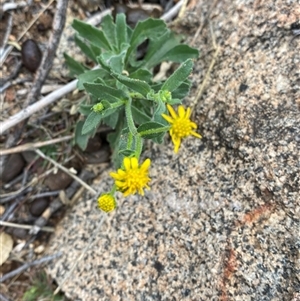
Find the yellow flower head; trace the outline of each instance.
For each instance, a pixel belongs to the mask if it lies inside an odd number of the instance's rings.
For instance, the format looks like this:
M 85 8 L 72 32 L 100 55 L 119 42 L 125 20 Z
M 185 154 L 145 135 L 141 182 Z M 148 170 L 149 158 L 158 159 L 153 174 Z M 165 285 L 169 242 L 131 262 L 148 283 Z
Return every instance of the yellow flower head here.
M 190 108 L 187 108 L 187 111 L 181 104 L 178 108 L 178 116 L 176 113 L 173 108 L 169 105 L 167 105 L 168 110 L 171 116 L 165 115 L 167 114 L 162 114 L 162 117 L 171 124 L 170 134 L 174 145 L 174 152 L 177 153 L 179 149 L 181 143 L 181 139 L 182 139 L 190 135 L 194 136 L 198 138 L 202 138 L 202 136 L 194 131 L 198 127 L 195 123 L 190 120 L 191 110 Z
M 110 194 L 102 194 L 98 199 L 98 207 L 103 211 L 108 213 L 109 212 L 113 211 L 116 207 L 116 201 L 114 197 Z
M 118 169 L 117 173 L 113 172 L 110 173 L 111 177 L 115 179 L 115 184 L 118 190 L 122 192 L 125 197 L 132 194 L 139 193 L 140 195 L 144 195 L 144 188 L 151 189 L 148 185 L 150 179 L 148 176 L 148 168 L 150 167 L 151 159 L 146 159 L 139 167 L 137 158 L 133 157 L 134 158 L 125 157 L 123 163 L 125 169 Z

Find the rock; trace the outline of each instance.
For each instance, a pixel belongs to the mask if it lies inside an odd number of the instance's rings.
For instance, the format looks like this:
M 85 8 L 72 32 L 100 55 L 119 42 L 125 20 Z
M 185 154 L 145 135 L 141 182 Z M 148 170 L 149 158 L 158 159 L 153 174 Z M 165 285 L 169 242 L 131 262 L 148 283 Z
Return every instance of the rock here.
M 300 283 L 299 275 L 300 163 L 300 88 L 299 81 L 300 59 L 300 39 L 294 39 L 290 45 L 293 34 L 289 27 L 300 17 L 300 4 L 279 0 L 275 4 L 270 0 L 261 1 L 231 0 L 217 1 L 213 8 L 211 2 L 200 0 L 195 8 L 182 21 L 187 22 L 190 17 L 199 19 L 195 24 L 206 24 L 196 40 L 202 56 L 196 63 L 192 80 L 194 85 L 190 97 L 185 103 L 193 103 L 213 58 L 210 24 L 215 38 L 221 49 L 206 86 L 205 92 L 197 102 L 192 118 L 199 126 L 199 132 L 205 137 L 201 140 L 189 138 L 184 141 L 178 155 L 173 155 L 173 147 L 168 139 L 165 146 L 154 146 L 143 155 L 152 159 L 151 177 L 152 181 L 151 191 L 143 197 L 135 196 L 125 199 L 118 195 L 119 209 L 108 216 L 100 230 L 95 230 L 102 217 L 96 206 L 95 200 L 86 194 L 69 213 L 58 227 L 50 246 L 49 255 L 62 250 L 64 256 L 50 263 L 48 271 L 59 285 L 89 242 L 87 238 L 94 234 L 93 244 L 80 261 L 69 279 L 61 286 L 67 297 L 78 300 L 183 300 L 239 300 L 289 301 L 295 299 Z M 111 179 L 107 170 L 93 186 L 99 191 L 108 191 L 111 187 Z M 188 33 L 192 41 L 197 27 Z M 210 10 L 211 20 L 206 19 Z
M 16 238 L 20 239 L 24 239 L 28 238 L 28 230 L 24 229 L 16 228 L 14 230 L 13 228 L 12 235 Z
M 49 200 L 46 198 L 39 198 L 34 200 L 30 203 L 30 205 L 29 210 L 32 215 L 36 217 L 40 216 L 48 206 L 49 204 Z
M 21 53 L 22 55 L 22 60 L 23 64 L 29 71 L 34 72 L 37 70 L 41 62 L 42 58 L 42 54 L 37 43 L 33 40 L 31 39 L 27 39 L 22 45 Z
M 57 173 L 53 173 L 48 176 L 45 181 L 45 184 L 51 191 L 60 190 L 67 188 L 69 186 L 73 179 L 67 174 L 64 172 L 60 170 L 58 170 Z
M 25 163 L 21 155 L 17 153 L 18 154 L 14 154 L 10 155 L 8 160 L 3 171 L 2 176 L 2 181 L 5 183 L 10 181 L 20 174 L 23 169 L 25 165 Z

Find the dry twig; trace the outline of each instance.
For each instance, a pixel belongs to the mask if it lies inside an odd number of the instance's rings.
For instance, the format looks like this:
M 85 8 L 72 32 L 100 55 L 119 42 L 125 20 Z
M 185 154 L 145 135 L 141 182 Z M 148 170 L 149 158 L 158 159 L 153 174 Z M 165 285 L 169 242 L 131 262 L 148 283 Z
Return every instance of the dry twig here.
M 46 141 L 33 143 L 28 143 L 12 148 L 4 150 L 3 149 L 1 150 L 0 148 L 0 156 L 16 153 L 25 152 L 23 151 L 33 150 L 41 147 L 58 143 L 63 141 L 67 141 L 73 138 L 73 135 L 69 135 L 69 136 L 62 137 Z
M 78 182 L 94 195 L 98 194 L 97 193 L 93 188 L 83 181 L 78 177 L 72 173 L 66 168 L 49 157 L 47 156 L 42 152 L 38 149 L 35 149 L 35 151 L 39 156 L 53 164 L 55 166 L 63 171 L 71 177 Z
M 26 263 L 18 268 L 6 274 L 0 278 L 0 283 L 2 283 L 7 280 L 23 272 L 29 268 L 33 266 L 40 265 L 57 258 L 61 256 L 63 254 L 60 252 L 53 255 L 44 257 L 35 261 Z
M 0 226 L 3 226 L 17 228 L 23 229 L 32 230 L 34 226 L 30 225 L 20 224 L 12 223 L 4 221 L 1 221 L 0 219 Z M 54 232 L 54 228 L 52 227 L 42 227 L 40 230 L 47 232 Z

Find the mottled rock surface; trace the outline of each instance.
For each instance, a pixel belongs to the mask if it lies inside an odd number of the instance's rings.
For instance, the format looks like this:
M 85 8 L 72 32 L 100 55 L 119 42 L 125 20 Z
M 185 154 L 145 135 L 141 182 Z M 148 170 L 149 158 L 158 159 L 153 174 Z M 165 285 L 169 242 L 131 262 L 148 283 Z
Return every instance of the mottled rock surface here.
M 86 253 L 63 287 L 64 293 L 73 300 L 179 300 L 290 301 L 296 299 L 300 291 L 300 264 L 299 260 L 300 238 L 300 192 L 300 38 L 294 38 L 290 26 L 300 19 L 300 5 L 295 1 L 251 1 L 233 0 L 217 1 L 215 8 L 207 1 L 199 0 L 180 28 L 188 30 L 191 42 L 198 27 L 203 26 L 195 45 L 200 48 L 201 56 L 196 63 L 193 78 L 194 86 L 187 103 L 193 102 L 198 86 L 202 83 L 214 54 L 212 36 L 221 48 L 204 93 L 195 107 L 194 117 L 204 138 L 200 141 L 190 138 L 185 141 L 178 155 L 174 155 L 170 139 L 162 146 L 153 146 L 144 154 L 152 159 L 152 189 L 144 198 L 135 196 L 122 201 L 121 196 L 119 209 L 110 215 L 97 234 L 93 245 Z M 49 267 L 49 272 L 59 284 L 95 232 L 101 216 L 94 201 L 87 194 L 68 214 L 58 227 L 48 253 L 62 251 L 64 255 Z M 107 172 L 100 175 L 94 187 L 100 191 L 106 191 L 112 185 Z

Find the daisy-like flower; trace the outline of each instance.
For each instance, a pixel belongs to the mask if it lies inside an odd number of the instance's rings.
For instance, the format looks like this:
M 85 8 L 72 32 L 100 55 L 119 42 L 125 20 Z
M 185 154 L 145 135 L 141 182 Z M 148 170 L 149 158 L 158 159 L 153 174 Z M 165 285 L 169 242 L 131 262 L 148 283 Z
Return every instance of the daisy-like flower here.
M 107 213 L 112 211 L 116 208 L 117 204 L 115 198 L 110 194 L 104 194 L 100 196 L 97 201 L 98 203 L 98 207 L 103 211 Z
M 115 184 L 118 190 L 122 192 L 125 197 L 129 195 L 139 193 L 140 195 L 144 195 L 144 188 L 151 189 L 148 185 L 150 179 L 148 175 L 148 170 L 151 163 L 151 159 L 147 159 L 139 166 L 137 157 L 130 158 L 125 156 L 123 163 L 125 169 L 120 169 L 116 172 L 111 172 L 110 174 L 113 179 L 115 179 Z
M 179 149 L 181 142 L 182 139 L 187 137 L 187 136 L 191 135 L 198 138 L 202 138 L 202 136 L 194 131 L 198 128 L 197 127 L 196 123 L 195 123 L 190 120 L 191 110 L 189 107 L 186 111 L 184 107 L 185 106 L 180 105 L 178 108 L 178 115 L 170 105 L 167 105 L 168 110 L 171 116 L 165 115 L 167 114 L 162 114 L 162 117 L 171 124 L 170 134 L 174 145 L 174 152 L 177 153 Z

